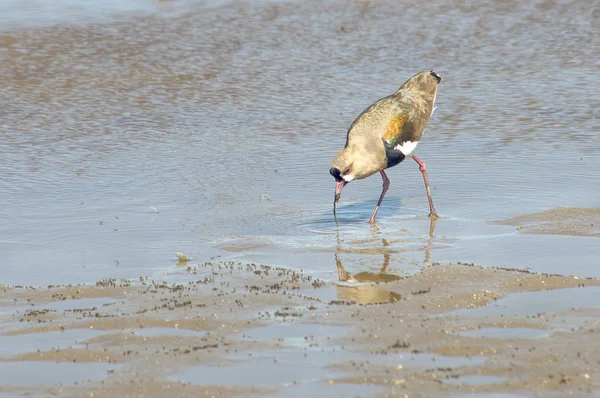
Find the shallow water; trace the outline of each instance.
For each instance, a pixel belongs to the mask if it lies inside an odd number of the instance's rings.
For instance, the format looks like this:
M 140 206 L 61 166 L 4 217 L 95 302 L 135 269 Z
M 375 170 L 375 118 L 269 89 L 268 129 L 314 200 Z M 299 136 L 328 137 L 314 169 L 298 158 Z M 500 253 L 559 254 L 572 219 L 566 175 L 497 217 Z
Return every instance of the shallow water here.
M 469 393 L 471 394 L 466 394 L 452 395 L 451 398 L 467 398 L 465 397 L 474 398 L 523 398 L 527 397 L 525 395 L 521 395 L 509 393 Z
M 58 363 L 50 361 L 43 361 L 37 362 L 27 361 L 25 362 L 0 362 L 0 384 L 4 386 L 27 386 L 31 387 L 39 384 L 48 385 L 54 385 L 80 383 L 92 380 L 97 380 L 105 378 L 108 370 L 117 368 L 117 366 L 105 363 Z
M 453 313 L 464 315 L 500 315 L 505 317 L 518 316 L 534 316 L 539 314 L 563 312 L 571 309 L 590 308 L 600 308 L 600 300 L 598 295 L 600 292 L 600 288 L 596 287 L 586 287 L 534 292 L 525 292 L 515 293 L 501 299 L 487 306 L 469 310 L 465 309 L 458 310 Z
M 449 378 L 444 381 L 446 383 L 450 383 L 455 384 L 453 383 L 466 384 L 493 384 L 497 383 L 499 384 L 505 382 L 507 378 L 495 376 L 477 375 L 472 376 L 463 376 L 455 379 L 453 378 Z
M 523 328 L 496 328 L 486 327 L 484 328 L 467 331 L 460 333 L 463 336 L 465 336 L 495 338 L 508 338 L 531 339 L 538 339 L 548 337 L 550 333 L 549 331 L 541 329 Z
M 599 276 L 600 246 L 595 238 L 574 236 L 522 235 L 514 227 L 487 222 L 559 206 L 600 207 L 597 176 L 600 169 L 597 75 L 599 63 L 598 10 L 576 2 L 487 2 L 441 0 L 409 6 L 383 2 L 232 3 L 142 2 L 109 2 L 103 12 L 85 1 L 75 12 L 67 0 L 60 9 L 30 18 L 30 8 L 44 11 L 42 3 L 1 2 L 0 49 L 0 66 L 5 77 L 0 84 L 0 195 L 0 246 L 3 284 L 43 284 L 87 282 L 109 277 L 131 278 L 174 269 L 178 250 L 197 263 L 216 258 L 269 263 L 299 269 L 330 279 L 336 279 L 335 253 L 351 271 L 377 271 L 387 262 L 388 272 L 411 274 L 428 262 L 456 260 L 583 276 Z M 371 102 L 392 92 L 417 70 L 433 68 L 442 75 L 436 111 L 417 153 L 427 163 L 436 207 L 441 215 L 430 238 L 426 199 L 417 165 L 407 161 L 388 172 L 392 184 L 374 230 L 366 223 L 381 189 L 378 176 L 347 186 L 338 211 L 340 226 L 336 229 L 331 212 L 334 185 L 327 171 L 330 159 L 343 145 L 348 124 Z
M 100 331 L 75 329 L 66 331 L 56 332 L 34 333 L 32 334 L 15 336 L 5 335 L 0 335 L 0 341 L 1 345 L 0 352 L 0 356 L 7 357 L 26 352 L 34 352 L 38 350 L 43 351 L 53 349 L 77 348 L 85 345 L 84 342 L 94 336 L 101 335 Z

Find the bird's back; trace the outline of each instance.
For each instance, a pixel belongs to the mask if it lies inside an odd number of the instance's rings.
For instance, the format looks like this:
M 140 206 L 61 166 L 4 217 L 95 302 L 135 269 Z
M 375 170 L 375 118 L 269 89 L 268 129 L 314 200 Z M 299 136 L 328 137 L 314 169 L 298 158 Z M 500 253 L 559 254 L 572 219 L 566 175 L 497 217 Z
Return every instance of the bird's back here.
M 360 143 L 369 142 L 381 146 L 381 139 L 385 140 L 391 149 L 406 142 L 418 142 L 426 127 L 432 110 L 433 102 L 429 103 L 420 95 L 399 90 L 392 95 L 380 99 L 363 111 L 354 121 L 348 130 L 346 146 Z

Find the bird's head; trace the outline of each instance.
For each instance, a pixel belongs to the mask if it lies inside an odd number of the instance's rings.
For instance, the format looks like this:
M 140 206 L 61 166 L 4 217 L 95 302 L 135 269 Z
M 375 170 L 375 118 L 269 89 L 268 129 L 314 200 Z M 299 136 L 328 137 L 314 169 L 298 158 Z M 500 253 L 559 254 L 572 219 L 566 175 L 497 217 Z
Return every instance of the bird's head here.
M 335 199 L 336 203 L 340 198 L 343 187 L 355 178 L 355 171 L 353 165 L 354 163 L 349 148 L 344 148 L 334 157 L 329 171 L 336 181 Z
M 402 91 L 403 90 L 412 92 L 417 93 L 429 95 L 435 95 L 439 84 L 441 81 L 441 77 L 437 73 L 433 71 L 423 71 L 418 73 L 412 77 L 403 84 L 398 91 Z

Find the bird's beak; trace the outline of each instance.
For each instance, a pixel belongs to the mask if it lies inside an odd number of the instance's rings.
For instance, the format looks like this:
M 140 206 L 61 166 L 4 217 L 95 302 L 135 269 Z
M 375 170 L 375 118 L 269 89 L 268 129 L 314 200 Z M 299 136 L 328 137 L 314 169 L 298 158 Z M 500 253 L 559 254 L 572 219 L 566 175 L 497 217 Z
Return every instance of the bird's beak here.
M 340 199 L 343 188 L 347 183 L 345 180 L 336 181 L 335 197 L 334 202 L 335 204 Z
M 338 222 L 336 212 L 336 204 L 339 200 L 341 196 L 341 194 L 343 187 L 348 183 L 344 180 L 342 179 L 340 180 L 336 180 L 336 185 L 334 201 L 333 206 L 333 211 L 334 219 L 336 223 L 338 226 Z

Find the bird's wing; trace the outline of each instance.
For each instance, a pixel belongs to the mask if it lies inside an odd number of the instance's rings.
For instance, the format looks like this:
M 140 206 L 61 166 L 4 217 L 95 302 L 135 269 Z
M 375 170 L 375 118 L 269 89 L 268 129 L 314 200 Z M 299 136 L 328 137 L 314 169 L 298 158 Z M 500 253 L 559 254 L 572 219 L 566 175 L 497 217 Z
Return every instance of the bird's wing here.
M 402 154 L 407 155 L 413 151 L 420 138 L 419 130 L 413 121 L 413 113 L 410 108 L 410 103 L 406 104 L 398 100 L 396 96 L 392 95 L 379 100 L 363 111 L 355 120 L 350 127 L 348 131 L 346 146 L 353 140 L 371 136 L 380 140 L 384 140 L 386 151 L 391 150 L 402 152 Z M 410 144 L 405 145 L 408 141 Z
M 394 113 L 388 120 L 385 127 L 383 134 L 383 139 L 391 146 L 396 146 L 394 144 L 402 140 L 409 117 L 408 113 Z
M 410 118 L 408 113 L 404 112 L 397 113 L 394 113 L 388 120 L 383 133 L 383 139 L 390 149 L 399 150 L 408 155 L 408 153 L 413 151 L 420 138 L 419 134 L 417 134 L 418 130 Z
M 412 130 L 413 132 L 412 124 L 409 120 L 409 114 L 404 112 L 395 112 L 390 116 L 385 125 L 382 138 L 384 142 L 388 167 L 391 167 L 403 161 L 406 155 L 414 149 L 412 146 L 410 151 L 407 150 L 406 142 L 408 142 L 413 135 Z

